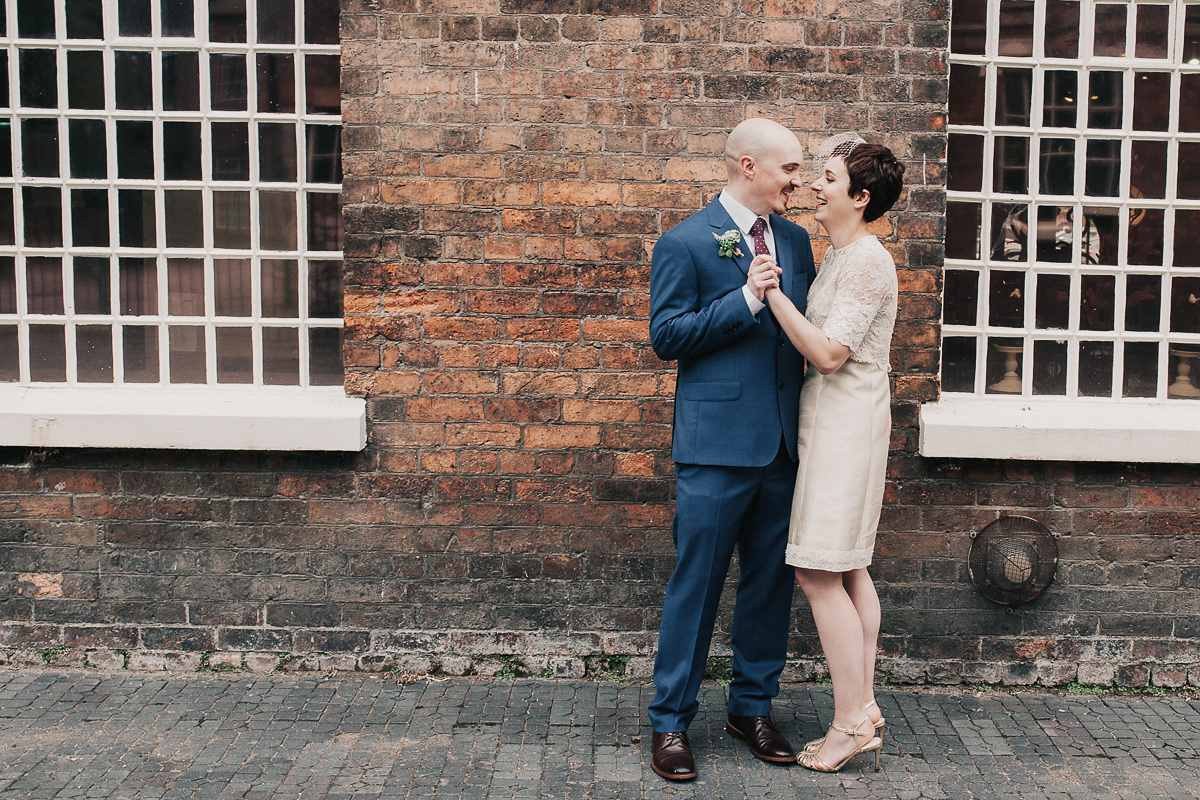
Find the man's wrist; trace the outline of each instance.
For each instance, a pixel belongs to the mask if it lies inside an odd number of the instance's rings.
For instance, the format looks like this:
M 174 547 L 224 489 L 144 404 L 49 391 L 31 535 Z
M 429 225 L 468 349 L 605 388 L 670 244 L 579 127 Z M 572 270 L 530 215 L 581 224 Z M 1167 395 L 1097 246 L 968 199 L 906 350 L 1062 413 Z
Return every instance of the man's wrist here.
M 756 316 L 766 305 L 763 301 L 756 297 L 748 285 L 742 285 L 742 291 L 748 307 L 751 313 Z

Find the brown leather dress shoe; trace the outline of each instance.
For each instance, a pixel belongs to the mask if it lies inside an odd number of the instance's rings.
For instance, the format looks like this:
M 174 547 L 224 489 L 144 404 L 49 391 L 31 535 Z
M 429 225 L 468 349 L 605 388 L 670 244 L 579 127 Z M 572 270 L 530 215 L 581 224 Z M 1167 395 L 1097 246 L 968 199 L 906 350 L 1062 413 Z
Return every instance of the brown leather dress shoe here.
M 679 732 L 654 732 L 652 736 L 652 768 L 658 775 L 669 780 L 681 781 L 694 779 L 697 775 L 689 741 L 685 731 Z
M 796 763 L 796 754 L 792 747 L 774 725 L 769 716 L 738 716 L 730 714 L 725 728 L 733 737 L 747 742 L 753 755 L 762 760 L 774 763 Z

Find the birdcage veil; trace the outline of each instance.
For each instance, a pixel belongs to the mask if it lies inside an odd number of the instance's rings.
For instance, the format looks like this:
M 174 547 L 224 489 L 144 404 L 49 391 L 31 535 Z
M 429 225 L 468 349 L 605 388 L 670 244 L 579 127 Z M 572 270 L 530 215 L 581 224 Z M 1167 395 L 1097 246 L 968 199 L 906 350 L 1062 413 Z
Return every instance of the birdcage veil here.
M 822 170 L 829 159 L 835 156 L 848 156 L 858 145 L 866 142 L 856 132 L 850 131 L 829 137 L 819 147 L 813 159 L 813 168 L 818 171 Z

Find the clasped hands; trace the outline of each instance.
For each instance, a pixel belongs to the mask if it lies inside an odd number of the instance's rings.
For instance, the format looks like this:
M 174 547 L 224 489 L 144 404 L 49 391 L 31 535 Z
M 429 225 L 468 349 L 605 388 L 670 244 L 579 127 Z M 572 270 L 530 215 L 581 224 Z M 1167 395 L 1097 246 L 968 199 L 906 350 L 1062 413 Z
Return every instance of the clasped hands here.
M 755 257 L 748 270 L 746 285 L 757 299 L 761 302 L 766 302 L 766 295 L 771 289 L 780 289 L 779 276 L 782 271 L 770 254 L 760 254 Z

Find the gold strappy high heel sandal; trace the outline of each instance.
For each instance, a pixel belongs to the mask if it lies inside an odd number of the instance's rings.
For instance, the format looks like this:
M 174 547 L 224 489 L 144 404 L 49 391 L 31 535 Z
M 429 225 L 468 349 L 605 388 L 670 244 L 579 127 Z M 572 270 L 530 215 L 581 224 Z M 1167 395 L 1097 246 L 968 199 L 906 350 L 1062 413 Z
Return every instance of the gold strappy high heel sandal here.
M 825 737 L 821 737 L 804 745 L 803 750 L 807 752 L 816 752 L 824 742 Z M 875 731 L 875 735 L 879 737 L 882 743 L 883 731 L 885 724 L 885 719 L 881 716 L 879 720 L 875 721 L 873 725 Z M 875 700 L 869 700 L 864 708 L 869 708 L 874 705 L 879 708 Z
M 797 758 L 797 763 L 806 768 L 815 771 L 832 773 L 841 771 L 855 756 L 867 752 L 872 752 L 875 757 L 875 770 L 879 772 L 882 743 L 880 738 L 873 735 L 874 730 L 864 731 L 859 730 L 865 725 L 871 726 L 870 719 L 865 717 L 853 730 L 831 724 L 830 730 L 840 732 L 852 737 L 856 743 L 864 736 L 870 739 L 864 744 L 859 746 L 837 764 L 831 765 L 819 758 L 819 749 L 810 752 L 807 745 Z

